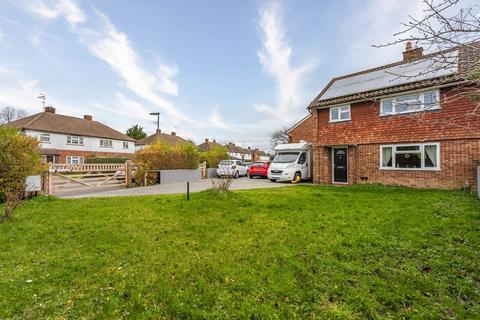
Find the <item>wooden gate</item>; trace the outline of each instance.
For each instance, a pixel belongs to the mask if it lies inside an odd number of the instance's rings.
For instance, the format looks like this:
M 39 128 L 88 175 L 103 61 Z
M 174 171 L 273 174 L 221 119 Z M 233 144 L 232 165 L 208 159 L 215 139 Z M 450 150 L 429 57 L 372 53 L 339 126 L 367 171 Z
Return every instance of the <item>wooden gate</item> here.
M 83 193 L 91 193 L 108 189 L 122 188 L 130 186 L 132 174 L 131 175 L 132 165 L 128 160 L 125 164 L 80 164 L 76 165 L 58 164 L 53 164 L 49 165 L 48 183 L 48 193 L 55 195 L 73 195 Z

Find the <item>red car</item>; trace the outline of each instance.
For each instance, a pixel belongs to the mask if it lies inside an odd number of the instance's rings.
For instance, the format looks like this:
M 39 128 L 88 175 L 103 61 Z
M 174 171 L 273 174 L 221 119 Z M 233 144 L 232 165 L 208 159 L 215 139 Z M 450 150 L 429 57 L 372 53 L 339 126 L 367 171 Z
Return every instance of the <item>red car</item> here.
M 249 169 L 249 178 L 254 179 L 252 178 L 256 176 L 263 177 L 267 178 L 267 175 L 268 169 L 270 165 L 270 161 L 266 160 L 268 161 L 257 161 L 253 162 Z

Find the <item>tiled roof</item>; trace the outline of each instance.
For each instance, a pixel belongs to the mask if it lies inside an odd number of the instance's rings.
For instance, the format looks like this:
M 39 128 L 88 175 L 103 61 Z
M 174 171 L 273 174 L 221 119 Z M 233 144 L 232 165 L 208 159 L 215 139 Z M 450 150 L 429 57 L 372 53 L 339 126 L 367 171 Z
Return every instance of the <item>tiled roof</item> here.
M 464 80 L 466 74 L 479 67 L 479 43 L 475 43 L 468 46 L 427 54 L 414 61 L 401 61 L 358 72 L 334 78 L 328 84 L 310 104 L 308 108 L 319 108 L 337 104 L 374 98 L 406 91 L 419 89 L 456 82 Z M 423 71 L 429 68 L 432 71 Z M 439 59 L 440 55 L 444 59 Z
M 140 140 L 135 143 L 137 145 L 148 145 L 153 144 L 158 141 L 170 145 L 177 145 L 182 144 L 188 142 L 188 141 L 180 137 L 175 134 L 167 134 L 163 133 L 160 131 L 156 132 L 156 133 L 146 137 Z
M 223 147 L 219 144 L 214 141 L 205 141 L 197 146 L 197 148 L 201 151 L 209 151 L 215 146 Z
M 230 153 L 251 154 L 252 152 L 252 150 L 249 150 L 236 145 L 232 143 L 229 143 L 226 145 L 225 146 Z
M 118 140 L 135 141 L 135 140 L 97 121 L 67 116 L 49 112 L 41 112 L 9 123 L 8 125 L 23 130 L 34 130 L 38 131 L 56 133 L 103 138 Z

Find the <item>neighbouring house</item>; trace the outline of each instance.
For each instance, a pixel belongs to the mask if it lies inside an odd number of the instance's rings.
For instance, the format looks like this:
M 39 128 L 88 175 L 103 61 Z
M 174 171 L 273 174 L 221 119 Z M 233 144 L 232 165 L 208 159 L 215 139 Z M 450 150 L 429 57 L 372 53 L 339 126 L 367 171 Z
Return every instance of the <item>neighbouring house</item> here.
M 270 158 L 267 153 L 266 153 L 263 151 L 258 149 L 254 149 L 252 152 L 252 160 L 255 161 L 265 161 L 270 159 Z
M 135 146 L 135 151 L 141 150 L 147 146 L 159 142 L 174 146 L 189 142 L 189 141 L 176 135 L 176 132 L 171 132 L 171 134 L 162 133 L 159 128 L 155 133 L 140 140 L 136 141 Z
M 94 121 L 90 115 L 86 115 L 82 118 L 78 118 L 55 113 L 55 108 L 49 106 L 44 108 L 44 112 L 38 113 L 12 122 L 7 125 L 20 129 L 28 136 L 36 137 L 40 143 L 40 149 L 44 159 L 49 163 L 72 164 L 83 164 L 86 158 L 91 156 L 98 157 L 125 157 L 126 159 L 133 154 L 135 140 L 97 121 Z
M 217 146 L 218 147 L 223 147 L 222 145 L 216 142 L 216 140 L 214 140 L 210 141 L 207 137 L 205 140 L 205 141 L 197 146 L 198 150 L 203 151 L 210 151 L 213 147 Z
M 252 152 L 250 149 L 246 149 L 239 146 L 235 145 L 235 143 L 229 143 L 225 145 L 225 148 L 227 148 L 227 151 L 231 159 L 235 160 L 250 161 L 252 160 Z
M 475 85 L 465 77 L 473 70 L 478 70 L 480 58 L 477 51 L 467 47 L 459 47 L 450 50 L 423 55 L 422 48 L 414 48 L 408 44 L 401 61 L 346 75 L 332 79 L 308 107 L 309 115 L 287 131 L 291 142 L 306 141 L 312 143 L 313 165 L 313 179 L 315 183 L 338 184 L 373 183 L 450 189 L 476 185 L 476 161 L 480 159 L 480 117 L 472 114 L 479 102 L 472 101 L 469 93 Z

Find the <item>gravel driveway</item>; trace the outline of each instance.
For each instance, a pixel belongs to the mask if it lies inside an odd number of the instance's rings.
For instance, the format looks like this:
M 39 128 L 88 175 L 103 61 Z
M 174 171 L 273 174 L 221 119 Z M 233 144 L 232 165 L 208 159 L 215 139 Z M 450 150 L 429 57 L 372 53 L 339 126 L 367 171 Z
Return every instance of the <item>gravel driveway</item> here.
M 98 197 L 132 196 L 165 194 L 173 194 L 186 193 L 186 182 L 165 184 L 143 187 L 137 187 L 126 189 L 103 190 L 101 191 L 70 194 L 64 194 L 59 197 L 64 198 L 75 198 Z M 291 183 L 273 183 L 266 179 L 250 179 L 245 177 L 234 180 L 229 190 L 253 189 L 262 188 L 271 188 L 293 186 Z M 206 190 L 211 187 L 211 183 L 210 179 L 199 180 L 190 182 L 190 192 L 196 192 Z

